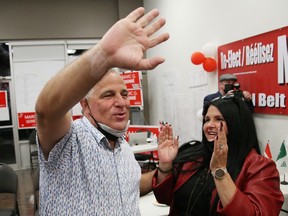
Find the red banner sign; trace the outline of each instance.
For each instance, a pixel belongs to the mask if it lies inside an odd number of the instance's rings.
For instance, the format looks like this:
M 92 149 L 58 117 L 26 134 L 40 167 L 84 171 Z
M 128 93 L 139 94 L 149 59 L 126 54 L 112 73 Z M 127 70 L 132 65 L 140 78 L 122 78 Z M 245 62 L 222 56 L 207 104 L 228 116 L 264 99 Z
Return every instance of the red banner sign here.
M 142 89 L 128 89 L 128 97 L 130 101 L 130 106 L 133 107 L 139 107 L 143 106 L 143 96 Z
M 28 128 L 32 128 L 36 127 L 36 116 L 35 112 L 27 112 L 25 113 L 18 113 L 18 125 L 19 129 Z
M 255 106 L 255 113 L 276 114 L 281 114 L 288 115 L 287 103 L 288 89 L 288 48 L 287 43 L 288 27 L 284 27 L 273 31 L 258 35 L 221 46 L 218 49 L 218 75 L 226 74 L 228 73 L 236 75 L 240 84 L 240 90 L 248 90 L 252 95 L 253 103 Z
M 127 71 L 125 72 L 119 75 L 121 75 L 122 76 L 125 83 L 127 87 L 127 89 L 134 89 L 141 88 L 141 78 L 142 80 L 141 72 L 139 71 Z
M 7 92 L 5 91 L 0 91 L 0 108 L 6 108 L 7 106 Z

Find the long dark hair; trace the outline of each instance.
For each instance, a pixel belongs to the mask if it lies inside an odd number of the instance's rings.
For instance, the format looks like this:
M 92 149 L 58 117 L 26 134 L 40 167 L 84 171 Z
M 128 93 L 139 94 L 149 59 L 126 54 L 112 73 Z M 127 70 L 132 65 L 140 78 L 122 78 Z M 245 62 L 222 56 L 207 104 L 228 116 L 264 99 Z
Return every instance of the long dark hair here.
M 243 164 L 246 157 L 251 150 L 255 148 L 258 154 L 261 154 L 254 122 L 253 117 L 246 103 L 240 98 L 231 96 L 222 98 L 212 101 L 205 106 L 203 110 L 203 117 L 207 114 L 208 110 L 211 105 L 216 107 L 222 115 L 226 123 L 228 130 L 227 140 L 228 148 L 228 155 L 227 168 L 233 180 L 235 180 L 241 170 Z M 205 148 L 205 152 L 212 154 L 213 150 L 213 146 L 206 138 L 203 131 L 202 133 L 203 143 L 203 147 Z M 204 126 L 204 119 L 203 124 Z

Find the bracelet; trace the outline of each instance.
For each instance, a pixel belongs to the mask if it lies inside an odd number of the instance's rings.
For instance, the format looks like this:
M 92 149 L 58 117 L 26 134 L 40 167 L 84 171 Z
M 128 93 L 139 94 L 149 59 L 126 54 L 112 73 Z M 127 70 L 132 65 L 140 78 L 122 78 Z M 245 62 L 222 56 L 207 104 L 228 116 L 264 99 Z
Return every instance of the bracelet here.
M 170 169 L 166 171 L 163 170 L 159 167 L 156 168 L 162 173 L 165 174 L 172 172 L 173 168 Z

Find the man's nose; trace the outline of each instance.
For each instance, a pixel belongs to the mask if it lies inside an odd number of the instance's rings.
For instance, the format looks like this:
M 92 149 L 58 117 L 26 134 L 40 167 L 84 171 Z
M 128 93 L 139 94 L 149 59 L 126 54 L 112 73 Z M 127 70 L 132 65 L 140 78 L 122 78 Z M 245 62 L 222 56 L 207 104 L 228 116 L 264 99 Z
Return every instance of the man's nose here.
M 117 95 L 115 99 L 115 105 L 118 106 L 124 106 L 126 101 L 125 97 L 124 99 L 122 95 Z

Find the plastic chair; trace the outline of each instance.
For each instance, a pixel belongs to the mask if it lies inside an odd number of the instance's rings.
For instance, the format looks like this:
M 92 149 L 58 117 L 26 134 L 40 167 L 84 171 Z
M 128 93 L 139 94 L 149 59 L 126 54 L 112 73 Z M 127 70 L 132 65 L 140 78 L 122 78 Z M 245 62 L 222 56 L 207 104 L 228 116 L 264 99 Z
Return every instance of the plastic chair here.
M 12 208 L 4 208 L 0 209 L 0 216 L 19 216 L 19 209 L 17 197 L 18 185 L 18 177 L 15 171 L 9 166 L 5 164 L 1 163 L 0 164 L 0 193 L 5 193 L 14 194 L 14 207 Z
M 30 159 L 30 163 L 31 171 L 33 171 L 35 167 L 38 167 L 38 151 L 36 143 L 36 130 L 33 130 L 29 137 L 29 149 Z

